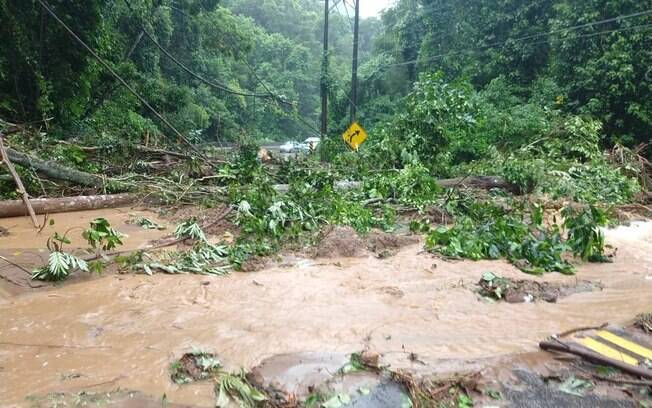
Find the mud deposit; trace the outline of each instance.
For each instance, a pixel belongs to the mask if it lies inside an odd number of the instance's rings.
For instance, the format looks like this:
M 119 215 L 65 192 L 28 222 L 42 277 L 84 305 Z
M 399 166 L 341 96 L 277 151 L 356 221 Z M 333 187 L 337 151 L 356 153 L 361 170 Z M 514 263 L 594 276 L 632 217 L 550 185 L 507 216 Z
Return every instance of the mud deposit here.
M 422 373 L 455 371 L 494 357 L 536 350 L 538 341 L 549 335 L 581 326 L 624 323 L 638 314 L 652 310 L 652 223 L 636 223 L 607 232 L 607 241 L 619 249 L 614 264 L 579 264 L 577 276 L 547 275 L 539 281 L 572 284 L 581 279 L 600 283 L 604 289 L 561 298 L 555 303 L 537 302 L 517 304 L 482 302 L 473 291 L 486 270 L 510 279 L 529 278 L 506 262 L 445 262 L 422 252 L 421 244 L 406 245 L 395 256 L 381 260 L 368 253 L 361 257 L 302 260 L 289 267 L 285 265 L 252 274 L 235 273 L 227 277 L 116 275 L 17 296 L 0 293 L 0 406 L 28 406 L 27 396 L 54 392 L 105 391 L 120 388 L 140 391 L 159 400 L 165 394 L 171 403 L 213 406 L 213 389 L 210 383 L 179 386 L 170 381 L 169 364 L 194 348 L 215 353 L 228 369 L 250 368 L 275 355 L 312 352 L 345 354 L 369 348 L 382 354 L 384 363 Z M 5 252 L 6 237 L 0 243 Z

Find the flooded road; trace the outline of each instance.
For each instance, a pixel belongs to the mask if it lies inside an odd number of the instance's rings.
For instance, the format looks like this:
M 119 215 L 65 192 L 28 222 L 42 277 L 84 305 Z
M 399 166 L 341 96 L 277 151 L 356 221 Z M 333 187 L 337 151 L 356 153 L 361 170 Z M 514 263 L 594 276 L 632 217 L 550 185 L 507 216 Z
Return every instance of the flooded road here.
M 392 366 L 432 372 L 462 367 L 462 362 L 536 350 L 538 341 L 548 335 L 581 326 L 605 323 L 623 323 L 639 313 L 652 310 L 652 223 L 636 223 L 607 232 L 607 241 L 619 249 L 615 264 L 580 264 L 577 276 L 546 275 L 543 280 L 568 283 L 581 279 L 601 282 L 605 290 L 571 295 L 554 303 L 492 304 L 478 298 L 473 291 L 483 272 L 490 271 L 502 276 L 523 279 L 528 276 L 503 261 L 445 262 L 423 252 L 420 244 L 404 247 L 396 256 L 383 260 L 372 257 L 303 261 L 288 267 L 277 267 L 252 274 L 236 273 L 226 277 L 115 275 L 49 290 L 14 296 L 0 294 L 0 406 L 24 406 L 28 395 L 86 390 L 98 391 L 119 388 L 138 390 L 160 399 L 165 393 L 168 401 L 210 407 L 215 403 L 211 384 L 178 387 L 169 380 L 168 364 L 193 348 L 216 353 L 228 368 L 250 368 L 267 358 L 279 354 L 308 352 L 351 353 L 368 347 L 382 354 Z M 409 353 L 416 353 L 421 363 L 410 362 Z
M 29 271 L 47 263 L 48 254 L 47 245 L 48 238 L 56 232 L 67 237 L 71 242 L 64 246 L 64 250 L 71 252 L 79 256 L 87 255 L 89 245 L 82 237 L 83 230 L 89 227 L 89 223 L 96 218 L 103 217 L 107 219 L 111 226 L 123 234 L 122 240 L 123 244 L 119 249 L 127 251 L 140 249 L 147 245 L 151 240 L 159 239 L 173 231 L 174 225 L 165 230 L 145 229 L 133 222 L 139 219 L 145 218 L 164 226 L 168 224 L 154 213 L 150 211 L 127 208 L 115 208 L 54 214 L 50 215 L 43 230 L 39 232 L 33 225 L 28 217 L 0 218 L 0 255 L 24 267 Z M 29 274 L 0 259 L 0 278 L 0 300 L 12 294 L 18 294 L 37 286 L 51 286 L 47 284 L 31 282 Z M 78 275 L 70 279 L 74 281 L 86 279 L 88 277 Z M 43 217 L 39 215 L 39 222 L 43 223 Z

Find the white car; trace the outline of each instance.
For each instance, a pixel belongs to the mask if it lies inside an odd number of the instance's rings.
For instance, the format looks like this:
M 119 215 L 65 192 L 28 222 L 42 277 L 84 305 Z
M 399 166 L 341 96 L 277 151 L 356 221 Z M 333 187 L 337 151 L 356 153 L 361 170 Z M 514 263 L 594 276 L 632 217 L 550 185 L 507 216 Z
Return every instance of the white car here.
M 297 152 L 303 150 L 302 144 L 294 141 L 288 141 L 280 146 L 279 149 L 281 153 L 290 153 Z

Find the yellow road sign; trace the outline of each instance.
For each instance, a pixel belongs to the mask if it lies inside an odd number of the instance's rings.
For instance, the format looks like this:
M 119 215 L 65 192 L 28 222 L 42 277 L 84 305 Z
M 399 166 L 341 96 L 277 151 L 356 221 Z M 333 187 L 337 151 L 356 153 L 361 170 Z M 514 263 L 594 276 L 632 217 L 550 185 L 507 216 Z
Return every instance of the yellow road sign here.
M 358 150 L 359 146 L 366 140 L 368 136 L 366 132 L 357 122 L 353 122 L 350 126 L 342 135 L 344 141 L 350 148 L 354 150 Z

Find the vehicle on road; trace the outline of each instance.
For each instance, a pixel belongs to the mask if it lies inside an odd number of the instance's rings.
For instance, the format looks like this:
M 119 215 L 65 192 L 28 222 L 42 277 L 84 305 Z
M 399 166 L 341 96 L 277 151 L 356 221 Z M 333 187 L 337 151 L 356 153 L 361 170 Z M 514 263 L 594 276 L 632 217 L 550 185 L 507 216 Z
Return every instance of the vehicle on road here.
M 288 141 L 280 146 L 279 148 L 281 153 L 291 153 L 300 152 L 305 150 L 305 148 L 303 144 L 295 141 Z

